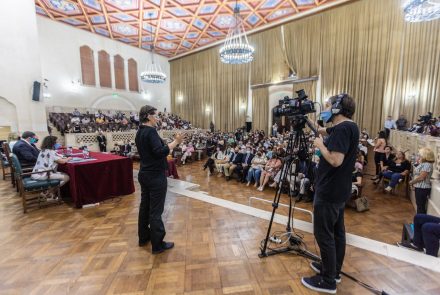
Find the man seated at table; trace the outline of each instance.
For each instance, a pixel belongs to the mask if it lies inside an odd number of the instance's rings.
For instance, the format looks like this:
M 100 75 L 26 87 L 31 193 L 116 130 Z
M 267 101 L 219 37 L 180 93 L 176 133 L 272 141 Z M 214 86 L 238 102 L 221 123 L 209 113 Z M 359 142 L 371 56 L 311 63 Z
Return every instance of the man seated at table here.
M 22 134 L 21 139 L 14 144 L 12 152 L 16 155 L 18 159 L 22 166 L 34 166 L 37 160 L 40 151 L 38 149 L 35 145 L 38 141 L 36 134 L 30 131 L 27 131 Z

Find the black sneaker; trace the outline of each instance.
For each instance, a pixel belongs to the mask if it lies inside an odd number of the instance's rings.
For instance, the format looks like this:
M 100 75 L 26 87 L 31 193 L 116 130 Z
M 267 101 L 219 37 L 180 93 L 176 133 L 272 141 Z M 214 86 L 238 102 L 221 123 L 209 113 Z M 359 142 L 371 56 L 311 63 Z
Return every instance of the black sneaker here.
M 424 250 L 418 247 L 413 243 L 407 243 L 409 242 L 404 243 L 400 242 L 397 242 L 397 246 L 400 247 L 405 248 L 416 251 L 420 252 L 424 252 L 422 251 Z
M 321 263 L 314 261 L 310 263 L 310 267 L 316 272 L 314 273 L 321 274 L 321 271 L 322 267 Z M 335 280 L 336 283 L 340 283 L 342 279 L 340 274 L 337 274 Z
M 336 294 L 337 289 L 336 286 L 336 282 L 330 283 L 326 282 L 320 275 L 314 275 L 316 276 L 308 277 L 303 277 L 301 280 L 302 284 L 306 287 L 310 289 L 315 291 L 320 292 L 331 294 Z
M 174 243 L 172 242 L 162 242 L 162 247 L 156 250 L 152 250 L 152 254 L 159 254 L 174 247 Z

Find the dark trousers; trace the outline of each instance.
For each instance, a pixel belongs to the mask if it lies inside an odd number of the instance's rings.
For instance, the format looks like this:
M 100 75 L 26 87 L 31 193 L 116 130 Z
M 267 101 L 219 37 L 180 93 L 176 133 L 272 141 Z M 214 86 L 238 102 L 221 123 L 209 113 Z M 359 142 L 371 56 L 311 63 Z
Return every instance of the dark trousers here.
M 215 165 L 215 161 L 213 159 L 209 158 L 206 162 L 204 166 L 204 170 L 205 169 L 209 168 L 209 170 L 212 174 L 214 171 Z
M 139 209 L 138 230 L 139 241 L 143 242 L 151 240 L 153 251 L 161 249 L 163 240 L 166 234 L 164 224 L 162 220 L 162 212 L 163 214 L 167 188 L 167 180 L 165 171 L 154 171 L 148 172 L 140 171 L 138 177 L 139 182 L 141 186 L 141 201 Z
M 100 152 L 106 152 L 106 145 L 104 144 L 99 144 Z
M 430 188 L 415 188 L 415 194 L 417 210 L 417 214 L 426 214 L 427 212 L 427 204 L 429 196 L 430 196 L 431 190 Z
M 381 173 L 381 168 L 380 163 L 384 158 L 384 153 L 375 152 L 374 157 L 375 164 L 376 170 L 376 175 L 379 175 L 380 171 Z
M 345 203 L 331 203 L 324 201 L 319 200 L 315 200 L 314 209 L 314 235 L 319 246 L 322 260 L 322 269 L 321 274 L 325 281 L 333 285 L 336 275 L 340 273 L 343 263 L 345 255 L 346 241 L 344 219 L 344 213 Z
M 244 167 L 241 168 L 243 168 L 241 176 L 241 182 L 245 182 L 248 174 L 248 172 L 250 168 L 250 166 L 248 165 Z
M 413 240 L 414 244 L 420 248 L 426 248 L 426 254 L 437 257 L 438 256 L 440 235 L 440 218 L 424 214 L 417 214 L 414 218 L 414 236 Z

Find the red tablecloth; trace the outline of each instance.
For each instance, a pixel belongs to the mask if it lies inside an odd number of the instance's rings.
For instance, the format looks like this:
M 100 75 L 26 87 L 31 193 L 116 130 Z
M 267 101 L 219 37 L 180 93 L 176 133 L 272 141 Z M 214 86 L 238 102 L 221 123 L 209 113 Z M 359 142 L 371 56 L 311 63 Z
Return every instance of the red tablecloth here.
M 168 166 L 167 175 L 168 177 L 173 176 L 174 179 L 179 179 L 179 176 L 177 170 L 176 163 L 176 159 L 168 159 Z
M 96 203 L 114 197 L 132 194 L 135 190 L 133 179 L 133 170 L 132 159 L 110 154 L 99 153 L 91 152 L 89 157 L 97 159 L 92 161 L 76 163 L 68 163 L 63 165 L 59 165 L 58 170 L 67 173 L 70 177 L 70 182 L 68 183 L 70 195 L 74 202 L 77 208 L 81 208 L 83 205 Z M 81 151 L 74 151 L 75 154 Z M 80 158 L 83 156 L 75 156 Z

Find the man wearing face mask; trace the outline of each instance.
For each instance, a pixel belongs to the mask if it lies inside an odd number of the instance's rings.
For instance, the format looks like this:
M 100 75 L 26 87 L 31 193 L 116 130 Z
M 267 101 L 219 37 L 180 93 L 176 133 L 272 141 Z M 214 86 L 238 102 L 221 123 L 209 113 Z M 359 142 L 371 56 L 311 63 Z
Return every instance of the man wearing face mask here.
M 21 139 L 13 147 L 12 152 L 16 155 L 22 166 L 34 166 L 37 160 L 40 151 L 38 149 L 35 145 L 38 141 L 36 134 L 30 131 L 27 131 L 22 134 Z
M 250 147 L 246 147 L 245 153 L 242 159 L 242 161 L 240 165 L 236 167 L 237 172 L 241 173 L 240 181 L 243 183 L 247 182 L 246 181 L 246 178 L 254 156 Z
M 238 165 L 240 164 L 243 158 L 243 152 L 240 152 L 240 150 L 238 146 L 236 146 L 234 152 L 235 152 L 231 159 L 230 159 L 229 163 L 225 164 L 224 169 L 224 173 L 226 177 L 226 180 L 229 181 L 233 172 L 237 166 Z
M 352 185 L 352 171 L 356 160 L 359 137 L 359 130 L 357 125 L 351 120 L 355 112 L 355 103 L 352 97 L 342 94 L 330 98 L 326 105 L 327 109 L 320 114 L 324 123 L 333 123 L 331 128 L 319 128 L 320 135 L 314 140 L 314 146 L 320 150 L 320 157 L 315 184 L 314 213 L 314 234 L 320 249 L 322 263 L 312 262 L 310 266 L 318 275 L 301 279 L 303 285 L 313 290 L 332 294 L 336 294 L 336 285 L 341 279 L 340 272 L 344 261 L 346 240 L 345 236 L 344 215 L 345 202 L 350 198 Z M 322 134 L 327 136 L 324 141 Z
M 138 231 L 139 241 L 139 246 L 144 246 L 151 240 L 153 254 L 158 254 L 174 247 L 174 243 L 170 242 L 165 242 L 164 238 L 166 234 L 164 224 L 161 217 L 163 212 L 167 190 L 167 183 L 166 170 L 168 169 L 167 158 L 168 154 L 179 144 L 183 141 L 183 136 L 179 133 L 175 135 L 174 141 L 167 145 L 163 141 L 159 136 L 156 129 L 159 119 L 156 108 L 147 105 L 142 107 L 139 114 L 140 120 L 140 125 L 135 140 L 140 159 L 140 169 L 138 177 L 141 188 L 141 201 L 139 209 Z

